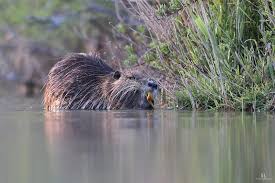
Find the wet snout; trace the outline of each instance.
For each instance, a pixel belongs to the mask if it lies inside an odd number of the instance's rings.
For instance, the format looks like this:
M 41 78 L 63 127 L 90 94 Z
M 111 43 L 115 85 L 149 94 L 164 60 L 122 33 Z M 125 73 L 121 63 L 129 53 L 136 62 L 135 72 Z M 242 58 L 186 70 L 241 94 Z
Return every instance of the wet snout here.
M 158 86 L 158 83 L 157 85 L 156 81 L 150 79 L 148 82 L 148 86 L 154 90 L 157 90 Z

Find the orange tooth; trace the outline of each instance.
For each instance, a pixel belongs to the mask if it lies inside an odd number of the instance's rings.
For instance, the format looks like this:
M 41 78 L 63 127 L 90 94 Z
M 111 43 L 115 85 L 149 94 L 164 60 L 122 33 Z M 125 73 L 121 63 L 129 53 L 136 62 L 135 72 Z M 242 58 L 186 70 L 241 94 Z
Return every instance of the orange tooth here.
M 147 99 L 148 103 L 152 105 L 153 107 L 154 103 L 153 94 L 150 92 L 148 92 L 147 95 Z

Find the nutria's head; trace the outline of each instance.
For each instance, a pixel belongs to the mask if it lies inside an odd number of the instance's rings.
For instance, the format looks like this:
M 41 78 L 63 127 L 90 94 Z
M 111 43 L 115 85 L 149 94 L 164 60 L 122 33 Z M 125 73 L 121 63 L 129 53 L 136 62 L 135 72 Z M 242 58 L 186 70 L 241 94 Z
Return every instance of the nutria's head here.
M 110 108 L 122 108 L 130 109 L 128 108 L 149 109 L 153 109 L 154 107 L 158 92 L 158 85 L 156 81 L 147 77 L 138 71 L 127 70 L 122 72 L 116 71 L 111 74 L 112 78 L 113 79 L 109 79 L 103 80 L 102 87 L 103 85 L 103 92 L 106 96 L 110 102 Z
M 72 54 L 57 63 L 50 71 L 47 82 L 45 86 L 44 101 L 45 108 L 48 110 L 65 109 L 153 109 L 158 91 L 158 86 L 155 80 L 147 77 L 138 71 L 134 70 L 115 71 L 99 58 L 90 54 Z

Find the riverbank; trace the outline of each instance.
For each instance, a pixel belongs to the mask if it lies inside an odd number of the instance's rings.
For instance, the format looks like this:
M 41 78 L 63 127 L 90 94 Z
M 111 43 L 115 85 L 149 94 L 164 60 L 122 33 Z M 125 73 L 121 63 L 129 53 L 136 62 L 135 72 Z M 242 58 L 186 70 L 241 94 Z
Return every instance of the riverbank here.
M 275 104 L 274 85 L 275 83 L 274 40 L 274 2 L 261 0 L 256 2 L 231 0 L 226 2 L 222 1 L 188 1 L 172 0 L 166 3 L 155 6 L 152 5 L 145 0 L 137 1 L 133 13 L 144 21 L 144 25 L 151 35 L 147 49 L 143 56 L 146 63 L 153 65 L 171 76 L 177 81 L 178 87 L 172 94 L 175 100 L 173 105 L 183 109 L 216 110 L 232 110 L 253 111 L 274 110 Z

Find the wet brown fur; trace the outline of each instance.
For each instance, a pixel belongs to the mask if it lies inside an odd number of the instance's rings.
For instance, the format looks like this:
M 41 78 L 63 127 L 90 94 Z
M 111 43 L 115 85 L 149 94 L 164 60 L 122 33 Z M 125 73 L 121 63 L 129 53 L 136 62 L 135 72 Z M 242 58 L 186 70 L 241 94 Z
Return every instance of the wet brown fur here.
M 86 109 L 84 110 L 99 109 L 130 109 L 138 107 L 141 94 L 140 88 L 142 84 L 135 79 L 131 79 L 133 75 L 132 72 L 123 72 L 119 78 L 114 75 L 118 73 L 106 64 L 98 57 L 93 54 L 71 54 L 60 61 L 50 70 L 47 81 L 45 85 L 44 96 L 44 103 L 45 109 L 50 111 L 62 109 L 69 110 Z

